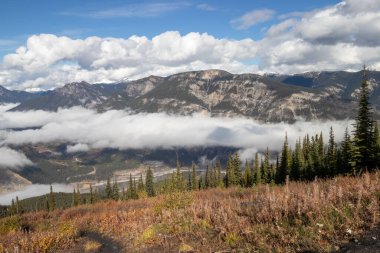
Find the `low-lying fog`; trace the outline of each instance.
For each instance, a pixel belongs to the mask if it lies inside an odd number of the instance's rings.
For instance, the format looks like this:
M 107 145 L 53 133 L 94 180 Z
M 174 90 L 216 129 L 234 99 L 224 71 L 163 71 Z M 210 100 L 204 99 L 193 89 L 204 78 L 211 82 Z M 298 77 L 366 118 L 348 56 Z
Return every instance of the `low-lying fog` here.
M 346 127 L 351 128 L 352 122 L 347 120 L 343 121 L 313 121 L 309 122 L 299 121 L 293 124 L 281 123 L 261 123 L 248 118 L 238 117 L 232 118 L 212 117 L 196 114 L 189 116 L 177 116 L 160 113 L 147 114 L 143 113 L 135 114 L 119 110 L 113 110 L 102 113 L 80 107 L 75 107 L 68 109 L 61 109 L 56 112 L 39 111 L 7 112 L 13 105 L 1 105 L 0 110 L 0 167 L 6 168 L 17 169 L 33 163 L 23 154 L 11 149 L 8 145 L 15 145 L 45 143 L 57 141 L 71 143 L 67 147 L 67 152 L 84 152 L 93 148 L 112 148 L 123 149 L 187 147 L 198 146 L 229 146 L 239 148 L 242 160 L 252 158 L 257 150 L 264 150 L 267 146 L 271 150 L 280 150 L 286 133 L 291 144 L 307 133 L 314 135 L 322 131 L 327 142 L 330 125 L 334 130 L 335 136 L 337 141 L 341 140 Z M 1 196 L 0 203 L 4 202 Z

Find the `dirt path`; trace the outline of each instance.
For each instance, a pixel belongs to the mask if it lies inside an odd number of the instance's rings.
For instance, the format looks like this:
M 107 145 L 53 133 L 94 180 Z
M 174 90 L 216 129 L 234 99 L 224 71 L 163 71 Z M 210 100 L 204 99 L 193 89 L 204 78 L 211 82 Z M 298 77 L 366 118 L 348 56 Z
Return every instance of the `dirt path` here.
M 98 242 L 103 245 L 102 246 L 98 252 L 105 253 L 117 253 L 121 252 L 121 248 L 122 249 L 120 245 L 112 240 L 112 239 L 95 232 L 85 232 L 84 237 L 88 238 L 94 241 Z
M 380 228 L 378 225 L 378 227 L 369 231 L 365 233 L 359 237 L 354 239 L 350 242 L 346 244 L 342 245 L 340 250 L 335 253 L 380 253 Z

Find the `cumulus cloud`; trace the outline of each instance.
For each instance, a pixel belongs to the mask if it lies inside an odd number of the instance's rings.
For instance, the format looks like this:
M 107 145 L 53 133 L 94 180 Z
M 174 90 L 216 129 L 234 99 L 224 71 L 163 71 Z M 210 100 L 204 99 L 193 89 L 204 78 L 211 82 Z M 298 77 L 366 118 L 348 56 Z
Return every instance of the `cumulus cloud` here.
M 160 75 L 166 75 L 188 70 L 195 70 L 211 68 L 217 68 L 229 70 L 233 72 L 253 72 L 253 68 L 242 63 L 242 61 L 254 58 L 256 53 L 256 43 L 250 39 L 237 40 L 219 39 L 205 33 L 191 33 L 184 35 L 174 31 L 169 31 L 156 36 L 150 39 L 144 36 L 132 36 L 126 39 L 90 37 L 85 39 L 72 39 L 68 37 L 49 34 L 34 35 L 28 38 L 26 45 L 17 49 L 15 53 L 6 55 L 0 67 L 0 84 L 14 88 L 32 90 L 51 88 L 52 84 L 59 86 L 68 82 L 85 80 L 91 83 L 96 82 L 114 82 L 126 79 L 134 79 L 144 77 L 151 74 Z
M 249 12 L 238 18 L 231 20 L 231 25 L 235 28 L 241 30 L 247 29 L 259 23 L 261 23 L 269 20 L 273 18 L 275 14 L 275 11 L 270 9 L 259 9 L 261 10 L 256 10 Z
M 66 149 L 67 154 L 68 153 L 71 153 L 84 152 L 89 150 L 90 149 L 88 145 L 87 144 L 77 143 L 79 144 L 72 145 L 68 145 Z
M 1 156 L 0 163 L 0 168 L 6 168 L 17 169 L 27 165 L 33 165 L 33 163 L 23 154 L 7 147 L 0 147 L 0 158 Z
M 49 34 L 31 35 L 24 46 L 18 48 L 14 53 L 5 55 L 0 66 L 0 84 L 12 89 L 35 90 L 54 88 L 69 82 L 85 80 L 90 83 L 104 83 L 135 79 L 152 75 L 165 76 L 183 71 L 207 69 L 223 69 L 234 73 L 257 72 L 255 73 L 272 72 L 292 74 L 297 72 L 331 70 L 360 70 L 364 62 L 370 69 L 380 69 L 380 1 L 372 0 L 347 0 L 334 5 L 304 13 L 297 12 L 279 15 L 274 24 L 267 29 L 262 39 L 254 40 L 249 38 L 238 40 L 217 38 L 206 33 L 192 33 L 184 34 L 174 31 L 168 31 L 151 38 L 135 35 L 128 38 L 110 38 L 90 37 L 83 39 L 77 39 Z M 231 24 L 240 29 L 245 29 L 260 22 L 271 19 L 275 15 L 272 10 L 265 9 L 250 12 L 232 21 Z
M 30 198 L 35 196 L 39 196 L 50 192 L 50 185 L 37 184 L 33 184 L 27 186 L 21 190 L 9 193 L 3 194 L 0 195 L 0 205 L 9 205 L 13 199 L 17 197 L 21 200 L 26 198 Z M 54 192 L 65 192 L 69 193 L 73 191 L 73 186 L 62 184 L 52 184 L 52 185 Z
M 82 151 L 93 148 L 108 148 L 125 149 L 189 147 L 198 146 L 227 146 L 245 149 L 265 150 L 267 146 L 272 150 L 277 150 L 281 147 L 286 131 L 291 144 L 307 133 L 312 134 L 324 132 L 326 139 L 330 126 L 334 127 L 336 139 L 341 139 L 345 128 L 352 123 L 346 121 L 330 122 L 298 122 L 292 125 L 284 123 L 272 124 L 263 124 L 247 118 L 213 118 L 200 115 L 184 116 L 175 116 L 162 113 L 144 114 L 131 114 L 127 112 L 114 110 L 101 113 L 82 108 L 75 108 L 58 110 L 57 112 L 31 111 L 23 112 L 5 112 L 0 122 L 0 143 L 4 145 L 19 145 L 27 143 L 37 144 L 36 143 L 60 142 L 73 143 L 66 149 L 70 152 Z M 34 127 L 31 129 L 12 131 L 12 127 Z M 35 115 L 39 115 L 37 121 Z

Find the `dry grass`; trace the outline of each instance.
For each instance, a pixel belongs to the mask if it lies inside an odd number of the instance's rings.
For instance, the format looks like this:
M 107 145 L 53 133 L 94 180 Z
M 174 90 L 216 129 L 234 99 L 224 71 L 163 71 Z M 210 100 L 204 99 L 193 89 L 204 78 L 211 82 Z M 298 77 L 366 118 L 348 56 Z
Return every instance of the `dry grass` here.
M 284 186 L 274 186 L 262 185 L 248 189 L 213 189 L 199 192 L 176 194 L 123 202 L 107 202 L 89 206 L 81 206 L 61 211 L 57 210 L 51 213 L 31 213 L 20 218 L 24 221 L 28 221 L 35 231 L 28 236 L 14 229 L 3 228 L 4 233 L 0 234 L 0 251 L 6 248 L 11 250 L 16 246 L 23 250 L 31 252 L 52 252 L 65 248 L 66 252 L 70 252 L 70 247 L 77 247 L 80 242 L 80 231 L 94 231 L 110 239 L 126 252 L 207 252 L 227 250 L 234 250 L 238 252 L 296 252 L 301 251 L 328 252 L 338 245 L 365 230 L 370 229 L 379 222 L 380 185 L 380 174 L 366 174 L 359 178 L 341 177 L 331 180 L 308 183 L 292 182 Z M 8 221 L 3 219 L 0 224 Z
M 102 244 L 96 241 L 94 241 L 90 240 L 92 241 L 88 241 L 84 244 L 84 248 L 85 252 L 92 252 L 96 251 L 95 252 L 99 250 L 102 246 Z

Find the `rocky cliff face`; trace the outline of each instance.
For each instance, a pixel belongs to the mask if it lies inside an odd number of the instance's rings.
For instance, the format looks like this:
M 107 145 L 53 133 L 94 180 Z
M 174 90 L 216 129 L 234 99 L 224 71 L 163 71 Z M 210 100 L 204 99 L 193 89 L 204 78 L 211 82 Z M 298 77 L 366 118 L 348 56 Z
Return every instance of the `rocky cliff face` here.
M 220 70 L 210 70 L 177 74 L 161 80 L 159 85 L 154 89 L 125 103 L 125 106 L 139 112 L 166 112 L 176 114 L 207 113 L 214 116 L 245 116 L 264 121 L 287 121 L 291 122 L 301 118 L 309 120 L 314 119 L 340 119 L 354 116 L 355 106 L 354 101 L 340 99 L 336 94 L 334 88 L 330 91 L 284 84 L 268 78 L 252 74 L 234 75 Z
M 246 74 L 236 75 L 220 70 L 206 70 L 181 73 L 166 77 L 151 76 L 135 81 L 112 84 L 96 84 L 92 85 L 84 82 L 68 84 L 61 88 L 47 92 L 42 96 L 26 101 L 13 110 L 28 110 L 32 109 L 55 110 L 61 107 L 83 106 L 89 108 L 95 108 L 100 111 L 104 111 L 112 109 L 126 109 L 138 112 L 162 112 L 185 115 L 195 113 L 204 113 L 213 116 L 244 116 L 263 121 L 272 122 L 284 121 L 292 122 L 302 118 L 307 120 L 318 119 L 337 119 L 352 118 L 356 115 L 357 99 L 362 76 L 362 72 L 316 72 L 293 75 L 264 75 Z M 368 72 L 371 94 L 371 101 L 376 110 L 374 114 L 378 117 L 380 109 L 380 72 Z

